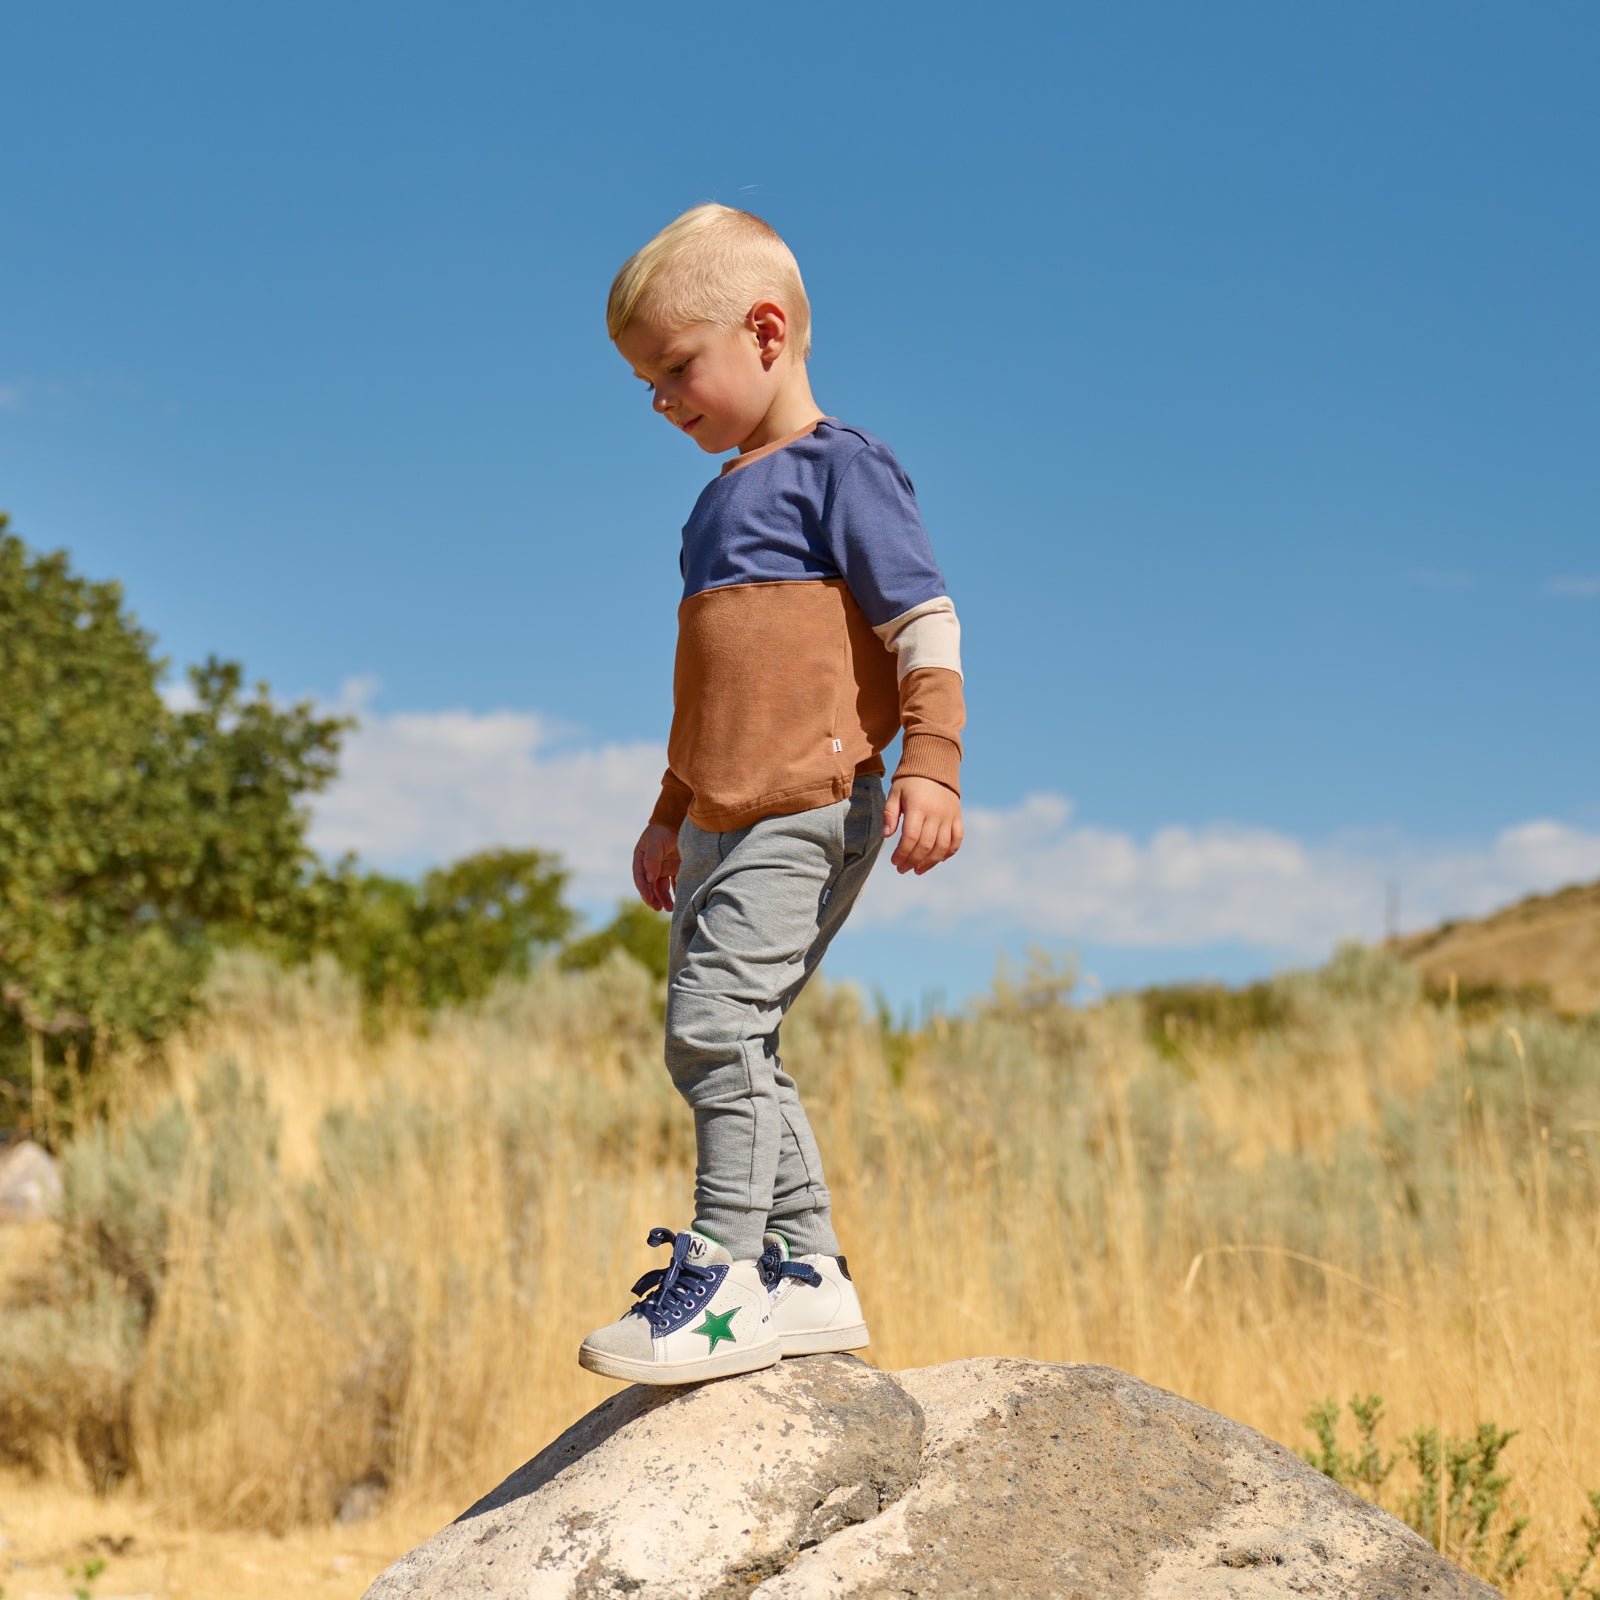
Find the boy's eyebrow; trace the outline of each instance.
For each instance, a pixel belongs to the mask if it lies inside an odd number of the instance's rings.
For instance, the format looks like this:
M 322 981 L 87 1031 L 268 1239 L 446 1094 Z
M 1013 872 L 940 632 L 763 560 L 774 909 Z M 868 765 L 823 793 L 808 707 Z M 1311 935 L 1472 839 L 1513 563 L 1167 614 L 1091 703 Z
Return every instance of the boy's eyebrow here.
M 659 367 L 670 358 L 676 348 L 676 341 L 670 341 L 667 345 L 663 346 L 655 355 L 648 359 L 646 366 Z M 636 376 L 645 377 L 636 367 L 634 371 Z

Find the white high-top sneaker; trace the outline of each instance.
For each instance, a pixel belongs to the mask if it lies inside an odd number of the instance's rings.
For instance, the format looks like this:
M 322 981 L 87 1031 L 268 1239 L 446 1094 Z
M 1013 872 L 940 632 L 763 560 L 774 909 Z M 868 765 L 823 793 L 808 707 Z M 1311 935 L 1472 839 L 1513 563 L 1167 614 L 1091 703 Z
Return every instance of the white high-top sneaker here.
M 726 1249 L 697 1232 L 654 1228 L 647 1238 L 652 1247 L 672 1245 L 672 1262 L 642 1275 L 632 1290 L 644 1296 L 620 1320 L 592 1332 L 580 1346 L 579 1365 L 604 1376 L 648 1384 L 682 1384 L 756 1370 L 777 1363 L 783 1351 L 770 1314 L 769 1295 L 756 1261 L 734 1261 Z
M 774 1232 L 764 1234 L 764 1249 L 758 1265 L 771 1297 L 771 1313 L 784 1356 L 853 1350 L 867 1346 L 869 1339 L 862 1309 L 844 1257 L 815 1253 L 791 1259 L 786 1239 Z

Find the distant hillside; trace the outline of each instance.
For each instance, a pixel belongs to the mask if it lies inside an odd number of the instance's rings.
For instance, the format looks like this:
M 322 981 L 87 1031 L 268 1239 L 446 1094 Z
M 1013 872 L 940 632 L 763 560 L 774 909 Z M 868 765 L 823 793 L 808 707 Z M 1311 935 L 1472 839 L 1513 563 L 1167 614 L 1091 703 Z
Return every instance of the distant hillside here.
M 1600 881 L 1526 899 L 1481 919 L 1446 923 L 1435 929 L 1393 940 L 1388 947 L 1415 966 L 1430 986 L 1447 987 L 1453 977 L 1463 990 L 1486 988 L 1547 993 L 1549 1003 L 1565 1013 L 1583 1014 L 1600 1005 Z

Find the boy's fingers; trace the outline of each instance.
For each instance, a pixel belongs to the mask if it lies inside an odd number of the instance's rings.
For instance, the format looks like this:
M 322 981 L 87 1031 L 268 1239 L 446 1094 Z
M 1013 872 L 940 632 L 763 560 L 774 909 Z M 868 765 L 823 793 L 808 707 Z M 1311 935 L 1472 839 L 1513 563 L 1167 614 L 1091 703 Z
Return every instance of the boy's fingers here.
M 672 908 L 672 896 L 680 860 L 678 851 L 647 832 L 637 843 L 633 858 L 633 876 L 636 889 L 644 903 L 654 910 L 669 912 Z
M 900 800 L 898 791 L 892 789 L 885 805 L 883 824 L 883 836 L 887 838 L 893 836 L 900 819 Z
M 919 875 L 927 871 L 947 858 L 952 853 L 950 824 L 946 823 L 939 826 L 926 860 L 921 863 L 917 869 Z
M 647 844 L 645 851 L 645 869 L 652 888 L 651 906 L 658 911 L 671 911 L 676 878 L 681 859 L 676 849 L 658 844 L 656 849 L 652 851 Z
M 904 825 L 901 830 L 901 834 L 892 854 L 892 863 L 899 870 L 914 837 L 914 831 L 911 819 L 908 814 L 904 819 Z
M 920 874 L 937 845 L 938 829 L 935 819 L 931 817 L 918 817 L 917 843 L 908 858 L 908 863 L 912 869 Z
M 652 891 L 652 907 L 657 910 L 664 909 L 663 903 L 669 879 L 658 856 L 653 862 L 647 854 L 646 868 Z
M 924 821 L 921 811 L 908 809 L 905 814 L 900 843 L 893 855 L 893 862 L 897 869 L 903 872 L 912 865 Z

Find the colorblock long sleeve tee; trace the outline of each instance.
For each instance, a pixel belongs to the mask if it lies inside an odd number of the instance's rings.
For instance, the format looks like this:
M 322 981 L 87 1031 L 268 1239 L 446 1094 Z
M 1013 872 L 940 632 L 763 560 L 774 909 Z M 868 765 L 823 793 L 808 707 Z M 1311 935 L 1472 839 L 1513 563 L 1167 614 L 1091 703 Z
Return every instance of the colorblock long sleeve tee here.
M 959 621 L 925 531 L 910 481 L 885 443 L 827 416 L 790 436 L 731 460 L 701 494 L 684 528 L 680 566 L 684 582 L 674 674 L 674 711 L 661 794 L 650 820 L 676 829 L 686 817 L 709 832 L 742 828 L 762 818 L 813 809 L 848 797 L 857 775 L 885 772 L 881 753 L 899 731 L 905 734 L 896 776 L 923 775 L 958 792 L 964 710 Z

